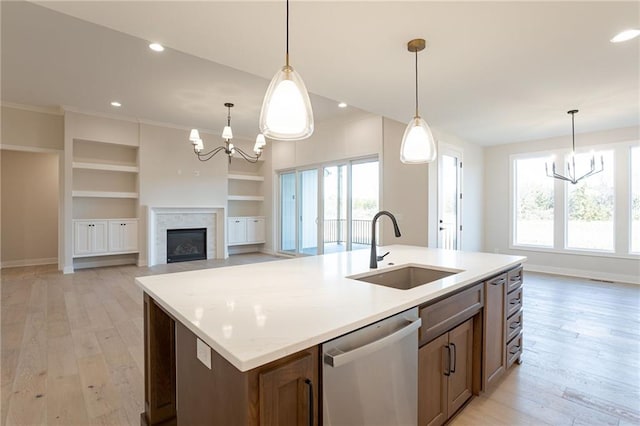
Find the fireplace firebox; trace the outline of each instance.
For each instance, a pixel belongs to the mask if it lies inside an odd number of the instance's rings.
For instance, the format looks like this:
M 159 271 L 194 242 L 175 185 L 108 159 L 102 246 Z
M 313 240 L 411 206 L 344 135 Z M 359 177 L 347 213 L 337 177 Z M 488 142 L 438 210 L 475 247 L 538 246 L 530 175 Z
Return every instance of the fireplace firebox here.
M 206 247 L 206 228 L 194 228 L 190 229 L 171 229 L 167 230 L 167 263 L 171 263 L 198 260 L 202 260 L 207 258 Z

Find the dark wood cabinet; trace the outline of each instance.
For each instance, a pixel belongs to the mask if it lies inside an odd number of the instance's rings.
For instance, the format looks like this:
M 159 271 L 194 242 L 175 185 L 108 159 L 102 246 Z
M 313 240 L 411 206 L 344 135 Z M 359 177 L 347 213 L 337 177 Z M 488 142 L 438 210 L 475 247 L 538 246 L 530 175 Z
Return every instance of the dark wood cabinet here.
M 505 324 L 506 342 L 505 346 L 506 368 L 508 368 L 515 363 L 520 364 L 523 350 L 523 340 L 522 336 L 523 324 L 523 314 L 522 310 L 523 304 L 523 268 L 520 266 L 507 272 L 507 284 L 505 300 L 506 319 Z
M 318 384 L 312 380 L 315 376 L 314 358 L 310 352 L 306 352 L 287 363 L 259 373 L 260 426 L 312 426 L 317 423 L 316 418 L 317 405 L 315 401 L 314 388 Z
M 446 333 L 419 348 L 419 389 L 418 393 L 419 405 L 418 422 L 420 426 L 438 426 L 444 424 L 455 412 L 461 408 L 472 395 L 473 367 L 473 317 Z
M 506 370 L 506 358 L 504 349 L 506 344 L 505 331 L 505 322 L 506 318 L 505 307 L 505 303 L 507 279 L 507 272 L 484 282 L 485 295 L 485 303 L 483 319 L 484 340 L 483 345 L 483 389 L 487 389 L 490 385 L 498 380 Z
M 145 411 L 141 417 L 141 425 L 232 425 L 237 426 L 280 425 L 311 426 L 319 424 L 319 348 L 315 346 L 242 373 L 214 350 L 210 350 L 210 368 L 197 358 L 197 337 L 189 329 L 166 313 L 152 298 L 145 294 Z

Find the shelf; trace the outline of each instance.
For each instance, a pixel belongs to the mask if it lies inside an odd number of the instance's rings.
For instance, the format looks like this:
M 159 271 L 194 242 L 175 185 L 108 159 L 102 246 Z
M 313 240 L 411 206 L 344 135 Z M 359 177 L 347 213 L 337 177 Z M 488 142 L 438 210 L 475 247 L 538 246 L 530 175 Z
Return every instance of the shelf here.
M 133 250 L 131 251 L 103 252 L 99 253 L 79 254 L 80 255 L 74 254 L 73 257 L 75 259 L 93 257 L 111 256 L 116 255 L 133 254 L 137 254 L 140 252 L 137 250 Z
M 82 169 L 93 170 L 110 171 L 121 172 L 138 173 L 140 169 L 136 166 L 130 166 L 113 164 L 103 163 L 81 162 L 73 162 L 71 166 L 75 169 Z
M 97 191 L 85 191 L 77 190 L 72 192 L 72 197 L 81 197 L 104 198 L 129 198 L 133 199 L 138 198 L 138 192 L 119 192 Z
M 257 245 L 266 243 L 266 241 L 262 240 L 264 241 L 254 241 L 248 242 L 234 243 L 230 243 L 229 242 L 228 247 L 240 246 L 253 245 Z
M 228 198 L 229 201 L 264 201 L 264 196 L 246 195 L 229 195 Z
M 255 181 L 264 181 L 264 177 L 255 175 L 234 174 L 228 174 L 228 179 L 233 180 Z

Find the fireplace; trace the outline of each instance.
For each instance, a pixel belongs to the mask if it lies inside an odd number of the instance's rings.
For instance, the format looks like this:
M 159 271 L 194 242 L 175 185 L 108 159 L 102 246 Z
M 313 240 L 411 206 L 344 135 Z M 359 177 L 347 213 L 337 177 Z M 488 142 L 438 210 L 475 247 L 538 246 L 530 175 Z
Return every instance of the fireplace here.
M 207 228 L 192 228 L 190 229 L 167 229 L 167 263 L 171 263 L 196 260 L 202 260 L 207 258 L 206 247 Z

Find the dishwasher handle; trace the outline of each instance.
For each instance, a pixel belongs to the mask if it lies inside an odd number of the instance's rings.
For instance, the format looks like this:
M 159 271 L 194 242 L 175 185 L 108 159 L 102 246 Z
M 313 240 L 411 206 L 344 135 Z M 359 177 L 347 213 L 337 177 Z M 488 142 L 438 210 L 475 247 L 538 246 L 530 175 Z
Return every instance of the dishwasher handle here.
M 418 330 L 421 325 L 421 318 L 417 318 L 416 320 L 409 322 L 409 324 L 398 330 L 379 339 L 349 351 L 334 355 L 327 353 L 324 356 L 324 363 L 329 366 L 334 367 L 338 367 L 375 352 L 384 347 L 392 344 Z

